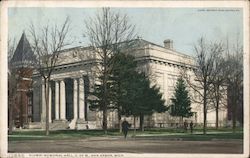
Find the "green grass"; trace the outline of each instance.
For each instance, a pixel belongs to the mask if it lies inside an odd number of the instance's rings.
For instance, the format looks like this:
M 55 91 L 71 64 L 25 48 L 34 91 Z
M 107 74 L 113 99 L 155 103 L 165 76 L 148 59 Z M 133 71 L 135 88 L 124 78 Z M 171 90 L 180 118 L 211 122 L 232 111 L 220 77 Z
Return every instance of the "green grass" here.
M 146 128 L 144 132 L 138 131 L 136 131 L 136 138 L 153 138 L 172 139 L 178 139 L 180 138 L 184 140 L 202 140 L 225 139 L 243 139 L 243 130 L 241 129 L 237 129 L 235 133 L 232 133 L 232 130 L 230 129 L 223 128 L 218 130 L 211 128 L 210 127 L 207 131 L 207 135 L 203 135 L 202 133 L 202 129 L 195 129 L 193 135 L 189 132 L 185 133 L 182 129 L 171 129 L 159 128 L 156 128 L 152 129 L 147 129 Z M 114 137 L 121 136 L 123 135 L 119 133 L 119 130 L 109 130 L 106 136 L 102 130 L 81 130 L 77 131 L 73 130 L 66 130 L 64 131 L 50 131 L 50 135 L 49 136 L 45 136 L 45 131 L 14 131 L 12 135 L 9 135 L 9 141 L 35 140 L 48 140 L 71 139 L 84 139 L 92 137 Z M 133 130 L 129 130 L 129 135 L 133 135 Z
M 80 131 L 70 130 L 66 130 L 64 131 L 50 131 L 50 132 L 49 136 L 45 136 L 45 131 L 16 131 L 11 134 L 13 135 L 9 135 L 9 141 L 22 140 L 48 140 L 67 139 L 81 139 L 89 137 L 96 137 L 105 136 L 104 132 L 101 130 L 94 130 Z M 111 131 L 113 132 L 108 132 L 107 136 L 118 135 L 120 134 L 117 132 L 115 132 Z
M 192 134 L 191 135 L 190 131 L 186 132 L 182 129 L 173 129 L 156 128 L 154 129 L 146 129 L 146 131 L 144 132 L 139 132 L 141 131 L 136 132 L 136 136 L 139 137 L 146 137 L 167 139 L 178 139 L 196 141 L 208 140 L 223 139 L 239 139 L 243 140 L 243 129 L 241 128 L 237 128 L 235 131 L 235 133 L 232 132 L 232 129 L 228 128 L 221 128 L 217 129 L 213 128 L 208 128 L 207 130 L 207 134 L 205 135 L 203 135 L 203 130 L 202 128 L 198 128 L 194 129 L 194 133 Z
M 165 128 L 152 128 L 148 129 L 144 129 L 147 131 L 154 132 L 167 132 L 180 133 L 184 133 L 184 130 L 181 128 L 167 128 L 169 129 Z M 220 129 L 213 128 L 209 128 L 208 127 L 207 132 L 232 132 L 232 129 L 230 128 L 218 128 Z M 195 128 L 194 131 L 195 132 L 203 132 L 203 130 L 200 126 L 199 128 Z M 243 132 L 243 128 L 238 128 L 237 127 L 236 132 Z
M 144 136 L 142 137 L 154 138 L 158 138 L 156 137 L 163 139 L 181 139 L 187 141 L 198 141 L 215 140 L 222 140 L 236 139 L 243 140 L 243 133 L 215 133 L 209 134 L 209 133 L 205 135 L 201 134 L 196 134 L 184 133 L 182 134 L 178 134 L 180 135 L 174 134 L 170 135 L 158 136 L 149 136 L 151 135 Z M 135 136 L 139 138 L 142 136 L 140 135 Z

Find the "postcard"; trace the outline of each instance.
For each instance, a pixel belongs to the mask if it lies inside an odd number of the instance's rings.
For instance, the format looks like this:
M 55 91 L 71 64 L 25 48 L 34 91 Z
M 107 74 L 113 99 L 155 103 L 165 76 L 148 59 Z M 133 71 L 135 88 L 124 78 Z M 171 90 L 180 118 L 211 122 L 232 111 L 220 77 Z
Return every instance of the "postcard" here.
M 2 1 L 1 6 L 1 69 L 0 99 L 2 103 L 0 108 L 1 126 L 0 138 L 1 146 L 0 151 L 1 157 L 64 157 L 95 158 L 110 157 L 114 158 L 139 157 L 249 157 L 249 151 L 249 1 L 242 1 L 159 1 L 68 1 Z

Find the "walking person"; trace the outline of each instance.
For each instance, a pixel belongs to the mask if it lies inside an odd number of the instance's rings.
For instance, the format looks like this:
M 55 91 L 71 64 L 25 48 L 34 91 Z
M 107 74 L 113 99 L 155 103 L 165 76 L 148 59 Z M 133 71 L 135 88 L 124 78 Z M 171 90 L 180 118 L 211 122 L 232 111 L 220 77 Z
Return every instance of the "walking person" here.
M 193 121 L 190 122 L 190 128 L 192 134 L 193 132 Z
M 130 125 L 126 120 L 125 118 L 124 121 L 122 123 L 122 131 L 124 135 L 125 140 L 126 139 L 128 131 Z
M 187 132 L 188 124 L 186 120 L 184 122 L 184 126 L 185 132 Z

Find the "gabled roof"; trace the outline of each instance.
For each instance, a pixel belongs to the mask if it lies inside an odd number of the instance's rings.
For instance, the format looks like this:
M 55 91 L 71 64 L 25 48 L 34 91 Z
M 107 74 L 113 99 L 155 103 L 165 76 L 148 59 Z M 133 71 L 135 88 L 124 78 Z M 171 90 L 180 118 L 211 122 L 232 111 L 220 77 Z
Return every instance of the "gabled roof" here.
M 27 63 L 33 63 L 33 65 L 36 60 L 36 58 L 32 50 L 29 42 L 26 37 L 25 32 L 23 32 L 13 56 L 11 60 L 11 64 L 14 65 L 19 66 L 23 65 L 21 66 L 27 65 Z

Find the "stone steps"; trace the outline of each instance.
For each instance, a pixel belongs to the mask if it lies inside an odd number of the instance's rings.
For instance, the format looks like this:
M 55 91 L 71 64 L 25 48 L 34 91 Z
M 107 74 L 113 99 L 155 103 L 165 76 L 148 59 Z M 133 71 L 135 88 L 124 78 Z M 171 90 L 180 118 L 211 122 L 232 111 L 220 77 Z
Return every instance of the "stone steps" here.
M 57 121 L 53 121 L 53 123 L 50 123 L 50 127 L 49 125 L 50 129 L 51 130 L 64 130 L 69 129 L 69 122 L 65 120 L 55 120 Z
M 42 129 L 43 125 L 41 122 L 31 122 L 26 125 L 25 126 L 26 129 Z
M 90 129 L 97 129 L 96 123 L 95 121 L 91 121 L 75 120 L 70 121 L 64 120 L 55 120 L 51 123 L 49 123 L 49 129 L 52 130 L 60 130 L 75 129 L 79 130 Z M 25 127 L 28 129 L 45 129 L 45 123 L 37 122 L 31 122 Z

